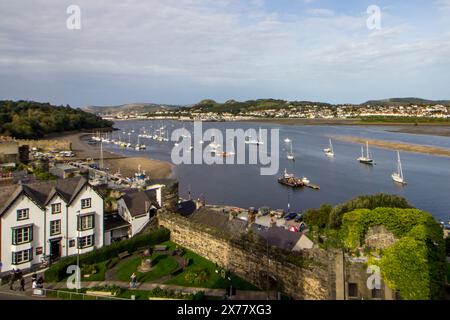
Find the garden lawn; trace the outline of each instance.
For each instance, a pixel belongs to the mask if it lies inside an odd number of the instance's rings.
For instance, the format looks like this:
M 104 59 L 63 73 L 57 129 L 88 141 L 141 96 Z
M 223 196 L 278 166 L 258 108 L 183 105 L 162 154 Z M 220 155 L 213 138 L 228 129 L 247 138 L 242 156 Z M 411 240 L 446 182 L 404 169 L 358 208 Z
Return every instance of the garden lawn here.
M 185 249 L 183 257 L 191 260 L 189 265 L 185 269 L 185 270 L 177 275 L 173 278 L 165 282 L 165 284 L 169 284 L 190 287 L 196 287 L 218 289 L 226 289 L 230 283 L 227 279 L 223 279 L 220 275 L 220 268 L 216 267 L 216 265 L 210 261 L 200 256 L 189 250 Z M 232 286 L 238 290 L 260 290 L 255 286 L 234 274 L 230 275 Z M 169 241 L 161 244 L 163 245 L 167 245 L 169 249 L 174 249 L 177 245 Z M 190 280 L 190 276 L 202 273 L 204 275 L 197 279 L 201 281 Z M 215 272 L 219 269 L 219 273 Z
M 96 264 L 95 264 L 97 271 L 97 272 L 89 277 L 84 277 L 82 274 L 81 279 L 82 277 L 81 281 L 89 282 L 92 281 L 104 281 L 105 279 L 105 274 L 107 269 L 106 264 L 107 264 L 109 260 L 107 261 L 100 262 Z
M 178 265 L 177 261 L 173 257 L 156 253 L 149 257 L 153 260 L 154 266 L 152 270 L 146 273 L 142 273 L 137 271 L 138 266 L 140 265 L 143 258 L 141 257 L 136 257 L 125 260 L 118 263 L 116 275 L 117 280 L 129 282 L 131 278 L 132 273 L 135 272 L 137 277 L 137 282 L 147 282 L 154 281 L 160 278 L 170 274 L 177 269 Z

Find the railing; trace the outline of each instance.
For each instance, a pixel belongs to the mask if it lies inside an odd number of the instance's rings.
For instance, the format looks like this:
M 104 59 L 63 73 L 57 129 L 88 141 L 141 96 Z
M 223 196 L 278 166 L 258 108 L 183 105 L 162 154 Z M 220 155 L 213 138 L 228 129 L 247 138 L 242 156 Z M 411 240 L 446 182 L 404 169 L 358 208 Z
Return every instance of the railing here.
M 112 296 L 104 295 L 87 294 L 85 293 L 70 291 L 47 289 L 41 288 L 43 289 L 34 289 L 33 295 L 35 296 L 50 297 L 67 300 L 133 300 L 131 299 L 121 298 Z

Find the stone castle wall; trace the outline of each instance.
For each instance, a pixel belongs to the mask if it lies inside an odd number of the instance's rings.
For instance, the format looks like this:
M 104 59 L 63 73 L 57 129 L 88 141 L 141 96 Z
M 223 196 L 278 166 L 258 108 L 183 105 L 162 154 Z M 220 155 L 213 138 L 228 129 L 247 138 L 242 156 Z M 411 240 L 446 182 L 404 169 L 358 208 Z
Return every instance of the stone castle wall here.
M 219 230 L 212 229 L 206 226 L 193 223 L 188 219 L 163 210 L 158 215 L 159 225 L 171 230 L 171 240 L 190 250 L 231 271 L 262 289 L 277 290 L 295 299 L 336 299 L 335 280 L 336 256 L 334 252 L 317 249 L 305 250 L 301 252 L 287 252 L 273 247 L 269 248 L 263 243 L 258 241 L 250 235 L 238 238 L 230 238 Z

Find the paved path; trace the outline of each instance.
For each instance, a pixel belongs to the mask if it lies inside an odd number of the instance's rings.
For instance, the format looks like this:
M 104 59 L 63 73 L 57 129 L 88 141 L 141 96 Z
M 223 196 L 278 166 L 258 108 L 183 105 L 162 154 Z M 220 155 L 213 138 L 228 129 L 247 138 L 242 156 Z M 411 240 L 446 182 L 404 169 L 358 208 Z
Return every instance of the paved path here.
M 158 288 L 189 293 L 194 293 L 202 291 L 204 292 L 206 296 L 222 297 L 226 294 L 225 289 L 216 289 L 192 287 L 181 286 L 156 283 L 149 283 L 137 283 L 136 289 L 148 291 L 153 289 Z M 235 296 L 233 296 L 233 300 L 267 300 L 267 292 L 263 291 L 257 291 L 237 290 Z M 118 281 L 94 281 L 92 282 L 82 282 L 82 288 L 89 288 L 110 285 L 115 285 L 125 289 L 130 289 L 130 285 L 128 282 Z M 49 284 L 45 288 L 52 289 L 66 289 L 66 283 L 61 283 Z M 277 296 L 271 292 L 269 298 L 273 299 Z

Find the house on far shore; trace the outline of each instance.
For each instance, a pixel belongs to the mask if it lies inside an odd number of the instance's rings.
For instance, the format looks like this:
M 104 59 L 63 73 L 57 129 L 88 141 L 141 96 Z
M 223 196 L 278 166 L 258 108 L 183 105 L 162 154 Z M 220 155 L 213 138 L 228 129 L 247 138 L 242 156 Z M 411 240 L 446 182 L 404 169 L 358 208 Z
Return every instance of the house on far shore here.
M 266 227 L 256 224 L 251 224 L 251 230 L 266 241 L 267 241 L 270 246 L 275 246 L 288 251 L 300 251 L 306 249 L 313 249 L 314 243 L 307 236 L 299 232 L 293 232 L 288 230 L 283 227 L 272 226 L 270 227 Z
M 76 167 L 69 164 L 56 164 L 54 167 L 49 170 L 50 173 L 60 178 L 65 179 L 80 175 L 80 169 Z
M 161 187 L 158 188 L 147 190 L 130 189 L 118 200 L 118 213 L 121 217 L 124 220 L 130 224 L 129 229 L 129 237 L 133 237 L 144 229 L 150 221 L 156 214 L 158 209 L 160 209 L 162 205 L 161 200 Z

